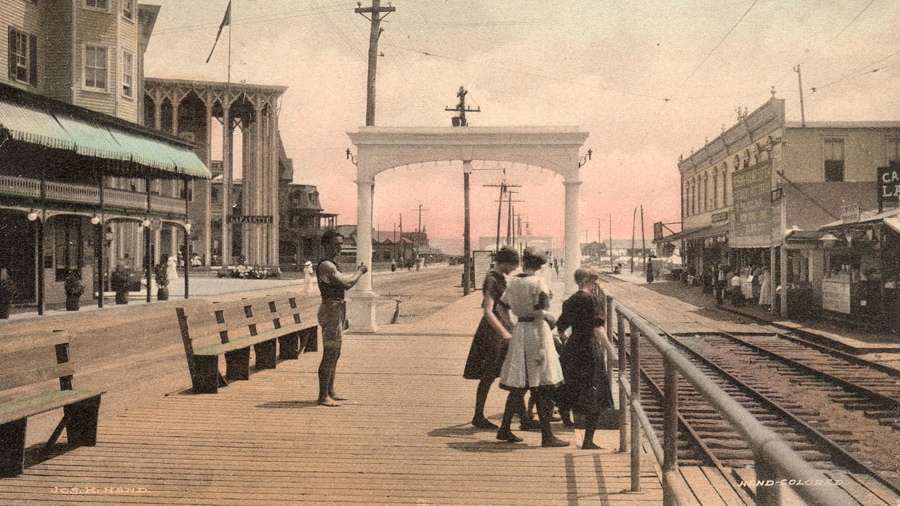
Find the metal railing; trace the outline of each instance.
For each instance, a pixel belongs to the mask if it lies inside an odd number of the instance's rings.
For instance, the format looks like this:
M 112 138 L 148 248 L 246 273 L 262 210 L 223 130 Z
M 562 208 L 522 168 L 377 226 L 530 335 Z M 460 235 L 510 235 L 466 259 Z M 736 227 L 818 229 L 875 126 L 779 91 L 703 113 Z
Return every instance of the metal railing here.
M 659 334 L 650 322 L 615 300 L 612 296 L 604 295 L 606 304 L 607 335 L 599 335 L 606 368 L 611 385 L 616 382 L 619 388 L 619 452 L 630 452 L 631 491 L 640 491 L 641 451 L 641 437 L 645 435 L 656 460 L 661 467 L 665 505 L 690 504 L 697 502 L 678 472 L 678 385 L 680 377 L 684 377 L 696 390 L 745 440 L 753 452 L 756 475 L 756 503 L 766 505 L 781 504 L 783 486 L 789 486 L 808 503 L 826 506 L 848 504 L 852 499 L 829 478 L 806 462 L 775 432 L 768 428 L 695 366 L 671 344 Z M 660 353 L 664 362 L 663 426 L 664 435 L 662 445 L 641 403 L 640 380 L 641 368 L 640 345 L 645 340 Z M 613 378 L 613 363 L 617 363 L 617 378 Z M 800 487 L 795 484 L 814 484 Z
M 47 199 L 53 201 L 99 206 L 100 200 L 99 188 L 95 186 L 47 180 L 45 186 Z M 39 179 L 4 175 L 0 175 L 0 194 L 12 196 L 39 199 L 41 194 L 41 183 Z M 145 193 L 112 188 L 104 188 L 104 203 L 106 207 L 145 211 L 147 207 L 147 198 Z M 156 195 L 151 195 L 151 211 L 184 215 L 185 207 L 183 199 Z

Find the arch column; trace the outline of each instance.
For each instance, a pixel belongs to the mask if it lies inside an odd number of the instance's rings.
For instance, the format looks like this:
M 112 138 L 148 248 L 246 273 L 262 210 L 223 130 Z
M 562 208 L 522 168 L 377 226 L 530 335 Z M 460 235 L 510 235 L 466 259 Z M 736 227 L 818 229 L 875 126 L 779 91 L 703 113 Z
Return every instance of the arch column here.
M 359 175 L 357 181 L 358 202 L 357 211 L 357 231 L 356 244 L 357 250 L 356 265 L 363 262 L 370 270 L 362 276 L 357 285 L 350 293 L 350 299 L 348 307 L 348 316 L 352 332 L 373 333 L 378 330 L 375 314 L 377 295 L 373 290 L 372 285 L 372 223 L 374 178 Z
M 195 198 L 202 193 L 205 199 L 204 203 L 206 210 L 202 229 L 203 233 L 203 244 L 204 262 L 207 267 L 211 265 L 212 245 L 212 233 L 211 235 L 212 221 L 211 217 L 212 213 L 211 208 L 212 204 L 211 200 L 212 182 L 208 180 L 202 182 L 198 180 L 194 183 L 197 190 L 201 184 L 206 187 L 206 192 L 199 192 L 195 191 Z M 212 131 L 211 127 L 214 119 L 213 114 L 213 106 L 212 102 L 206 102 L 206 125 L 205 160 L 207 167 L 211 166 L 212 155 L 211 151 L 212 143 Z
M 578 178 L 564 181 L 565 193 L 565 219 L 564 223 L 565 265 L 565 296 L 574 293 L 577 288 L 574 281 L 574 271 L 580 267 L 581 255 L 579 241 L 579 198 L 581 182 Z
M 231 263 L 231 252 L 232 246 L 229 220 L 231 212 L 232 164 L 232 147 L 233 131 L 231 127 L 230 103 L 223 103 L 223 180 L 221 200 L 222 201 L 221 234 L 221 262 L 224 267 Z

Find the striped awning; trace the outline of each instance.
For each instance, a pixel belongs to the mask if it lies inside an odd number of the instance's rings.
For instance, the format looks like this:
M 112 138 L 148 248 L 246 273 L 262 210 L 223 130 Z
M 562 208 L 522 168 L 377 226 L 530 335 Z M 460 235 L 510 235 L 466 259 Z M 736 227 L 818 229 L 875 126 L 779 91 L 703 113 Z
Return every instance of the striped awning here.
M 210 173 L 207 167 L 191 149 L 175 142 L 170 142 L 119 126 L 113 122 L 106 123 L 82 118 L 70 111 L 56 111 L 0 98 L 0 128 L 5 129 L 14 140 L 56 149 L 72 150 L 82 156 L 127 162 L 159 171 L 197 178 L 210 179 Z

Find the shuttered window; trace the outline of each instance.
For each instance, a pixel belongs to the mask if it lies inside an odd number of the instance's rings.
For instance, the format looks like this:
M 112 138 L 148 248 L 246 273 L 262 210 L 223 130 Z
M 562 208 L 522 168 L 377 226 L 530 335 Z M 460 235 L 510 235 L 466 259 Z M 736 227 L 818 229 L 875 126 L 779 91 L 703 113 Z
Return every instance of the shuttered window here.
M 124 97 L 134 98 L 134 54 L 128 51 L 123 51 L 122 62 L 122 93 Z
M 28 84 L 32 86 L 37 86 L 37 36 L 24 32 L 13 27 L 9 27 L 8 36 L 8 57 L 9 67 L 8 71 L 10 80 Z
M 122 16 L 126 19 L 133 20 L 134 16 L 134 0 L 122 0 Z

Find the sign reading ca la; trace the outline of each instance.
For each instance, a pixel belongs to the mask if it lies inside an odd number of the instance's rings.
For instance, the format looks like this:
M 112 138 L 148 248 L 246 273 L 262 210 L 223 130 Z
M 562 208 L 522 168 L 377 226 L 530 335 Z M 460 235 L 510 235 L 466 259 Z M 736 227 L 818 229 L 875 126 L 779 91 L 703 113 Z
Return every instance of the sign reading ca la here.
M 885 203 L 896 206 L 900 200 L 900 164 L 893 161 L 889 167 L 878 167 L 877 177 L 879 193 L 878 192 L 879 207 L 883 207 Z

